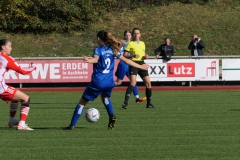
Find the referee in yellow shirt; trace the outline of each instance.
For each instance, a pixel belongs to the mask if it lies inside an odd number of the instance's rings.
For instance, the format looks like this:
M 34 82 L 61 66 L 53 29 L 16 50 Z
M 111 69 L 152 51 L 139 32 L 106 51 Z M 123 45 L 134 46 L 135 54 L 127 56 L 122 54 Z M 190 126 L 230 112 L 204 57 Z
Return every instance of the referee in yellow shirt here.
M 146 108 L 154 108 L 154 107 L 151 102 L 152 91 L 151 87 L 151 83 L 149 75 L 147 70 L 144 70 L 130 66 L 129 65 L 130 83 L 126 91 L 124 104 L 123 102 L 122 107 L 122 108 L 127 109 L 128 103 L 128 101 L 132 92 L 133 88 L 136 84 L 137 74 L 141 77 L 146 86 L 146 91 L 145 91 L 147 99 L 147 103 Z M 124 51 L 124 55 L 127 55 L 127 51 L 128 52 L 131 54 L 125 57 L 129 58 L 136 63 L 140 64 L 144 64 L 145 54 L 145 43 L 142 41 L 140 41 L 141 34 L 139 29 L 138 28 L 134 28 L 132 31 L 132 41 L 129 42 Z

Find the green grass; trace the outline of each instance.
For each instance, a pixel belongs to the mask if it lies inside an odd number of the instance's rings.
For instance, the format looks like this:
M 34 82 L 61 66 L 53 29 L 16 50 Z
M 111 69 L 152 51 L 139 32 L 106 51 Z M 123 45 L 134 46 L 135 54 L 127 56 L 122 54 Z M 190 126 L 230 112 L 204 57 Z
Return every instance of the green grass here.
M 40 35 L 26 34 L 13 34 L 0 32 L 0 37 L 10 39 L 13 43 L 12 57 L 57 57 L 92 55 L 93 46 L 96 46 L 96 32 L 102 29 L 106 29 L 121 38 L 123 38 L 123 32 L 127 29 L 131 30 L 135 27 L 140 28 L 142 35 L 142 39 L 146 44 L 146 52 L 150 55 L 154 55 L 154 49 L 162 43 L 165 36 L 169 36 L 175 48 L 176 55 L 190 55 L 190 51 L 187 49 L 188 45 L 191 40 L 191 36 L 195 33 L 199 35 L 206 44 L 205 55 L 239 55 L 239 51 L 240 47 L 237 42 L 239 41 L 240 34 L 239 30 L 240 2 L 236 1 L 217 1 L 205 5 L 176 3 L 173 3 L 168 6 L 140 7 L 134 10 L 129 10 L 123 7 L 122 12 L 117 11 L 109 12 L 100 17 L 99 20 L 86 30 L 77 32 L 72 32 L 69 34 L 63 34 L 53 33 Z
M 227 159 L 231 160 L 240 158 L 240 139 L 239 135 L 240 131 L 240 122 L 239 91 L 154 91 L 152 100 L 156 108 L 154 109 L 145 109 L 145 103 L 136 106 L 132 97 L 129 102 L 129 107 L 126 111 L 121 108 L 124 96 L 124 92 L 118 92 L 114 91 L 111 98 L 117 116 L 116 127 L 112 130 L 107 130 L 108 117 L 106 111 L 99 98 L 94 101 L 87 104 L 86 108 L 93 107 L 98 108 L 101 114 L 100 120 L 96 123 L 90 123 L 86 121 L 84 117 L 81 117 L 75 130 L 71 131 L 63 130 L 69 124 L 74 108 L 82 93 L 78 92 L 44 92 L 36 93 L 32 92 L 28 93 L 31 97 L 31 108 L 27 123 L 36 130 L 33 131 L 19 131 L 7 127 L 9 107 L 5 102 L 1 101 L 0 124 L 1 139 L 0 148 L 0 155 L 1 159 L 99 159 L 173 159 Z M 144 91 L 139 93 L 143 95 Z

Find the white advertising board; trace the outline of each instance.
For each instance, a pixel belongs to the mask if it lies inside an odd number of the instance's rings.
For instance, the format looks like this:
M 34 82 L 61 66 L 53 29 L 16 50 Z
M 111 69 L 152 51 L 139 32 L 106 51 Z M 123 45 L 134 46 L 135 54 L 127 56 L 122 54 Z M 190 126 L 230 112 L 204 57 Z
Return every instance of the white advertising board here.
M 149 60 L 145 60 L 145 63 L 149 64 L 150 66 L 148 70 L 151 82 L 152 81 L 214 81 L 219 80 L 219 60 L 217 59 L 171 59 L 171 60 L 167 62 L 166 60 L 158 59 L 154 60 L 150 59 Z M 137 80 L 138 81 L 142 81 L 140 77 L 138 75 Z
M 223 59 L 222 62 L 222 80 L 228 81 L 235 80 L 240 80 L 240 59 Z

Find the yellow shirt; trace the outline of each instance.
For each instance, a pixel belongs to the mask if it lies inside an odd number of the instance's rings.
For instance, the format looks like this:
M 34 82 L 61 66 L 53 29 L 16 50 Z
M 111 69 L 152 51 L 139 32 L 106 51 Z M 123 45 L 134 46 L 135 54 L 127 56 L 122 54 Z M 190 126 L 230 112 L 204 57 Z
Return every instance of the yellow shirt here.
M 145 52 L 145 43 L 143 41 L 139 41 L 139 43 L 138 43 L 134 41 L 130 41 L 127 45 L 125 49 L 125 50 L 129 52 L 131 56 L 135 55 L 136 54 L 140 56 L 137 58 L 132 57 L 131 60 L 136 61 L 142 61 L 144 60 Z

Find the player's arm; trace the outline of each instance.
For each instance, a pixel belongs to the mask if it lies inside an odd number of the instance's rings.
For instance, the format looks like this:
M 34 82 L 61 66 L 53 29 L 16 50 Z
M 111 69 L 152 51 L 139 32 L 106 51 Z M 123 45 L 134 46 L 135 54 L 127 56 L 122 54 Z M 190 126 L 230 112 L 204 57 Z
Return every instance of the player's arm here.
M 124 57 L 130 59 L 134 57 L 134 55 L 129 54 L 129 51 L 124 50 L 123 55 Z
M 131 60 L 126 58 L 123 56 L 122 55 L 119 59 L 123 61 L 129 65 L 131 65 L 131 66 L 145 70 L 148 70 L 149 66 L 146 64 L 140 65 L 136 63 Z
M 86 56 L 84 56 L 84 61 L 87 63 L 97 63 L 99 58 L 97 55 L 94 55 L 93 58 L 90 59 Z
M 21 67 L 13 58 L 9 57 L 8 58 L 8 63 L 6 68 L 9 69 L 13 70 L 21 74 L 25 75 L 30 73 L 34 70 L 36 69 L 36 65 L 35 65 L 31 63 L 30 67 Z

